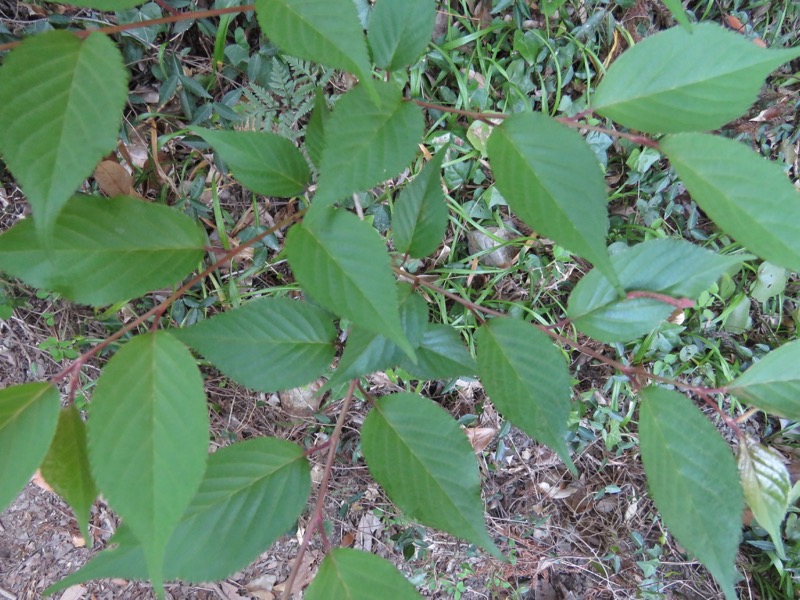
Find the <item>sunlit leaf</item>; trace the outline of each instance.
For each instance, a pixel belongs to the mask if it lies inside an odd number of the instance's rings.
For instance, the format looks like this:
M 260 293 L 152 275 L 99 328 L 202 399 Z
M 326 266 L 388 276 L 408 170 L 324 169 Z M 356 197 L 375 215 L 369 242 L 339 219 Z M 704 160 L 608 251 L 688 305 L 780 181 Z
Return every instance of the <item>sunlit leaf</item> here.
M 206 235 L 190 218 L 168 207 L 126 197 L 108 198 L 77 196 L 70 200 L 54 224 L 52 235 L 46 240 L 40 240 L 36 233 L 33 219 L 24 219 L 0 236 L 0 269 L 18 277 L 30 285 L 56 291 L 73 301 L 99 306 L 142 295 L 151 290 L 173 285 L 191 272 L 203 257 Z
M 67 501 L 72 508 L 84 539 L 91 545 L 92 538 L 89 531 L 90 509 L 97 495 L 97 490 L 91 475 L 87 449 L 86 428 L 78 410 L 73 404 L 61 410 L 55 436 L 41 467 L 42 476 L 53 489 Z
M 370 331 L 381 334 L 397 344 L 405 352 L 413 357 L 413 348 L 403 334 L 397 301 L 395 280 L 392 274 L 389 256 L 381 237 L 370 225 L 348 212 L 318 205 L 310 210 L 302 224 L 291 227 L 286 240 L 286 247 L 289 263 L 297 279 L 306 291 L 324 307 Z
M 353 549 L 341 547 L 334 549 L 327 554 L 310 586 L 304 596 L 308 600 L 372 600 L 376 598 L 391 598 L 395 600 L 419 600 L 421 597 L 416 590 L 390 562 L 373 554 Z
M 770 50 L 758 47 L 742 36 L 711 22 L 705 22 L 693 26 L 691 32 L 684 27 L 675 27 L 648 37 L 621 55 L 611 66 L 599 85 L 592 101 L 592 108 L 598 113 L 628 127 L 649 133 L 664 133 L 714 130 L 744 114 L 756 99 L 767 75 L 782 64 L 800 55 L 800 49 Z M 717 154 L 706 157 L 721 162 Z
M 758 256 L 775 264 L 800 271 L 800 245 L 796 242 L 800 236 L 800 192 L 793 186 L 777 163 L 765 159 L 744 145 L 728 138 L 706 134 L 688 133 L 666 136 L 660 145 L 694 200 L 720 227 Z
M 759 525 L 767 531 L 776 547 L 780 556 L 786 558 L 781 535 L 781 525 L 788 509 L 792 486 L 788 470 L 780 456 L 771 449 L 761 445 L 751 437 L 747 437 L 744 443 L 739 444 L 738 465 L 745 499 Z
M 30 383 L 10 387 L 0 390 L 0 511 L 3 511 L 24 487 L 44 458 L 56 430 L 59 412 L 59 392 L 53 385 L 44 383 Z
M 391 71 L 413 64 L 430 42 L 433 31 L 436 12 L 434 0 L 381 0 L 374 5 L 369 24 L 368 40 L 376 66 Z
M 670 239 L 648 240 L 612 256 L 611 262 L 625 291 L 654 292 L 673 298 L 693 300 L 713 285 L 716 280 L 732 266 L 740 263 L 747 257 L 719 255 L 682 240 Z M 599 270 L 593 270 L 581 279 L 570 295 L 567 314 L 576 327 L 584 333 L 604 342 L 629 341 L 649 332 L 670 316 L 676 307 L 659 299 L 645 298 L 620 298 L 612 284 Z
M 386 491 L 391 500 L 410 518 L 475 543 L 499 557 L 499 552 L 486 531 L 483 519 L 484 510 L 480 495 L 480 480 L 474 453 L 466 436 L 452 417 L 434 402 L 411 393 L 400 393 L 382 397 L 376 400 L 361 429 L 362 450 L 371 474 Z
M 314 380 L 326 370 L 335 355 L 336 332 L 329 314 L 307 303 L 286 299 L 262 298 L 197 323 L 191 327 L 173 331 L 175 336 L 202 354 L 224 373 L 242 385 L 261 391 L 276 391 L 299 386 Z
M 571 470 L 575 471 L 565 439 L 570 408 L 571 380 L 564 358 L 548 337 L 533 326 L 520 320 L 509 318 L 495 318 L 482 325 L 476 335 L 478 372 L 489 397 L 498 410 L 515 425 L 532 437 L 554 449 Z
M 797 367 L 800 363 L 800 339 L 786 344 L 772 351 L 746 371 L 726 387 L 730 393 L 766 411 L 795 420 L 800 420 L 800 372 Z
M 401 253 L 407 253 L 414 258 L 422 258 L 434 252 L 441 243 L 447 228 L 449 214 L 441 183 L 441 169 L 445 151 L 441 150 L 423 168 L 410 184 L 400 193 L 393 207 L 392 221 L 395 249 Z
M 143 546 L 150 577 L 157 592 L 162 585 L 164 552 L 169 539 L 200 484 L 206 467 L 209 425 L 202 377 L 190 352 L 166 331 L 140 335 L 127 342 L 104 367 L 93 395 L 88 422 L 88 446 L 93 475 L 102 494 L 123 519 Z
M 62 207 L 86 178 L 90 175 L 101 158 L 115 147 L 123 109 L 127 96 L 127 73 L 119 50 L 109 37 L 98 33 L 81 40 L 70 31 L 56 30 L 29 36 L 6 57 L 0 72 L 0 153 L 21 186 L 33 209 L 39 235 L 50 232 Z
M 606 247 L 606 236 L 608 225 L 605 185 L 602 172 L 594 153 L 578 133 L 540 113 L 522 113 L 506 118 L 501 126 L 495 128 L 488 141 L 488 152 L 497 187 L 513 211 L 527 224 L 539 233 L 591 261 L 612 280 L 615 276 Z
M 730 448 L 710 421 L 682 394 L 661 388 L 649 387 L 642 391 L 639 418 L 640 448 L 650 491 L 667 528 L 684 547 L 705 565 L 720 585 L 729 600 L 737 599 L 734 589 L 736 555 L 741 535 L 743 500 L 736 464 Z
M 204 138 L 222 158 L 230 169 L 235 179 L 244 186 L 258 194 L 281 197 L 291 197 L 301 194 L 309 182 L 310 172 L 308 165 L 300 150 L 288 139 L 268 132 L 244 131 L 219 131 L 194 127 L 189 129 Z
M 354 192 L 367 190 L 395 176 L 408 166 L 416 153 L 424 131 L 424 118 L 418 106 L 404 100 L 401 87 L 394 82 L 374 83 L 380 102 L 375 102 L 363 86 L 357 86 L 338 100 L 329 119 L 325 123 L 325 144 L 319 164 L 320 175 L 317 192 L 312 202 L 322 204 L 330 204 L 348 197 Z

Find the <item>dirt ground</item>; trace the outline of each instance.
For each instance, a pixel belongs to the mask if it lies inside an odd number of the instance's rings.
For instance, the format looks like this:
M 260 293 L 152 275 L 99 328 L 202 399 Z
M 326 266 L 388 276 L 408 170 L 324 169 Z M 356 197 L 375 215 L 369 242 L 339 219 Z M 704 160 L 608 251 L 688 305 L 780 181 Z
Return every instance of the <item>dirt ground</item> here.
M 470 599 L 515 598 L 562 600 L 636 598 L 649 588 L 639 561 L 648 561 L 646 550 L 661 547 L 656 569 L 667 598 L 706 599 L 721 597 L 707 573 L 698 565 L 688 561 L 665 535 L 646 490 L 643 471 L 634 451 L 610 454 L 599 439 L 585 444 L 575 461 L 582 475 L 575 480 L 552 452 L 514 430 L 497 440 L 502 423 L 476 382 L 465 382 L 453 392 L 442 395 L 435 386 L 425 391 L 457 415 L 481 413 L 479 428 L 486 440 L 475 440 L 483 479 L 489 532 L 512 561 L 503 564 L 444 534 L 413 525 L 398 515 L 369 475 L 363 461 L 354 459 L 364 407 L 356 404 L 347 423 L 327 500 L 327 518 L 333 543 L 366 549 L 389 559 L 415 583 L 425 597 Z M 85 543 L 67 504 L 34 480 L 0 517 L 0 598 L 19 600 L 40 599 L 45 588 L 80 567 L 106 546 L 119 521 L 102 500 L 95 502 L 91 522 L 92 541 Z M 19 306 L 9 320 L 0 322 L 0 380 L 3 386 L 45 379 L 63 367 L 38 346 L 49 336 L 67 339 L 102 335 L 91 311 L 49 297 L 42 299 L 19 287 Z M 216 447 L 254 436 L 270 435 L 302 443 L 305 437 L 323 435 L 316 419 L 294 420 L 282 410 L 276 397 L 241 389 L 213 373 L 207 373 L 207 392 Z M 192 586 L 173 584 L 166 588 L 173 599 L 267 600 L 280 597 L 307 522 L 304 514 L 293 534 L 284 536 L 248 567 L 221 582 Z M 147 584 L 115 580 L 88 582 L 54 596 L 60 600 L 153 598 Z M 297 598 L 311 579 L 324 554 L 313 546 L 301 573 Z M 386 376 L 375 375 L 369 392 L 377 395 L 397 391 Z M 337 402 L 322 411 L 335 418 Z M 96 365 L 87 371 L 89 380 L 100 372 Z M 404 559 L 403 548 L 415 550 L 409 560 Z

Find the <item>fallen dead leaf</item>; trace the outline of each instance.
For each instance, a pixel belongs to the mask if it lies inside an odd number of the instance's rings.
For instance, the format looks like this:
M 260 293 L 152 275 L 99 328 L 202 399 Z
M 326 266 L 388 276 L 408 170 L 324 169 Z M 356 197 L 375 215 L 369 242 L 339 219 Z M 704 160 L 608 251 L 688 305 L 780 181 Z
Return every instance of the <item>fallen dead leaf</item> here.
M 131 175 L 123 166 L 116 162 L 111 160 L 104 160 L 95 168 L 94 177 L 101 191 L 107 196 L 112 197 L 123 195 L 138 197 L 133 186 L 133 179 Z
M 59 600 L 78 600 L 82 598 L 86 593 L 86 588 L 80 585 L 75 585 L 66 589 Z
M 497 433 L 498 429 L 495 428 L 480 427 L 476 428 L 466 428 L 465 432 L 476 453 L 483 452 Z
M 55 493 L 53 489 L 42 476 L 40 470 L 37 470 L 34 474 L 31 480 L 36 486 L 48 492 Z

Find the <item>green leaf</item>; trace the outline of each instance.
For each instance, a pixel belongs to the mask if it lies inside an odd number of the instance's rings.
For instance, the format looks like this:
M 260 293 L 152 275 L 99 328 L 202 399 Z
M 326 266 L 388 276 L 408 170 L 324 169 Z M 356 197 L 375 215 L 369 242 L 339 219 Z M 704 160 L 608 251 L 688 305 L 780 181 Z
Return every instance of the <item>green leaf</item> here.
M 404 355 L 397 345 L 384 336 L 354 325 L 347 336 L 347 342 L 336 370 L 326 387 L 332 387 L 343 384 L 349 380 L 378 371 L 382 371 L 400 364 Z M 425 300 L 407 284 L 400 284 L 397 288 L 397 292 L 401 324 L 405 335 L 411 345 L 418 351 L 425 329 L 428 324 L 428 309 Z
M 310 468 L 303 449 L 292 443 L 272 438 L 255 438 L 220 449 L 208 458 L 208 468 L 198 491 L 169 541 L 165 559 L 164 578 L 198 582 L 223 579 L 250 563 L 293 525 L 305 507 L 310 491 Z M 120 545 L 99 554 L 85 566 L 46 591 L 52 593 L 91 579 L 113 578 L 144 579 L 147 574 L 143 550 L 138 541 L 123 524 L 111 541 Z
M 125 197 L 108 198 L 77 196 L 70 200 L 56 221 L 50 239 L 39 241 L 31 218 L 22 220 L 0 237 L 0 269 L 18 277 L 30 285 L 56 291 L 76 302 L 99 306 L 142 295 L 151 290 L 172 285 L 191 272 L 203 257 L 205 234 L 190 218 L 168 207 Z
M 710 422 L 690 400 L 677 392 L 655 387 L 642 389 L 639 417 L 640 448 L 650 490 L 657 507 L 670 533 L 691 553 L 705 565 L 718 582 L 729 600 L 734 600 L 735 560 L 741 536 L 741 521 L 743 501 L 736 464 L 729 446 Z
M 20 184 L 32 206 L 38 234 L 49 234 L 62 207 L 92 171 L 101 158 L 115 147 L 123 109 L 127 96 L 127 75 L 120 52 L 110 38 L 101 34 L 91 34 L 84 41 L 67 31 L 50 31 L 27 38 L 9 54 L 0 70 L 0 153 Z
M 91 475 L 87 449 L 86 428 L 78 410 L 74 405 L 70 406 L 61 410 L 55 436 L 41 466 L 42 476 L 54 490 L 66 500 L 72 508 L 78 522 L 81 533 L 89 544 L 92 539 L 89 530 L 90 509 L 98 493 Z
M 723 137 L 706 134 L 692 133 L 666 136 L 661 143 L 661 149 L 666 154 L 694 200 L 720 227 L 758 256 L 775 264 L 800 271 L 800 245 L 796 244 L 800 233 L 800 192 L 793 186 L 777 163 L 763 158 L 741 143 Z
M 781 558 L 786 559 L 785 552 L 781 536 L 781 526 L 789 506 L 792 486 L 789 473 L 781 457 L 774 451 L 758 443 L 749 436 L 739 445 L 738 464 L 745 499 L 758 522 L 769 534 Z
M 294 56 L 346 71 L 357 75 L 364 85 L 371 85 L 371 67 L 365 37 L 359 21 L 355 5 L 352 0 L 256 0 L 257 19 L 265 35 L 285 52 Z
M 226 163 L 237 181 L 255 193 L 268 196 L 291 197 L 302 194 L 310 180 L 310 172 L 307 162 L 298 148 L 289 140 L 278 135 L 266 132 L 210 130 L 192 126 L 190 130 L 200 136 L 208 142 Z
M 422 380 L 429 380 L 474 375 L 478 369 L 475 361 L 466 348 L 460 335 L 453 327 L 445 324 L 428 324 L 420 344 L 416 349 L 417 365 L 404 357 L 400 357 L 400 366 L 414 376 Z
M 306 600 L 372 600 L 376 598 L 391 598 L 395 600 L 417 600 L 421 598 L 414 587 L 390 562 L 373 554 L 353 549 L 340 547 L 329 552 L 322 563 L 317 574 L 305 594 Z
M 224 448 L 210 456 L 208 469 L 198 492 L 168 544 L 165 571 L 169 577 L 194 582 L 224 579 L 253 561 L 276 540 L 291 528 L 305 508 L 311 485 L 310 468 L 303 448 L 286 441 L 270 438 L 255 438 Z
M 452 417 L 434 402 L 411 393 L 399 393 L 378 398 L 368 414 L 361 429 L 362 450 L 371 474 L 384 489 L 392 501 L 409 517 L 426 525 L 440 529 L 479 545 L 498 558 L 500 553 L 486 531 L 483 519 L 484 510 L 480 495 L 480 480 L 474 452 L 466 436 Z
M 355 192 L 369 189 L 396 175 L 406 168 L 415 156 L 424 131 L 424 118 L 419 107 L 403 99 L 402 90 L 398 84 L 390 82 L 376 82 L 375 87 L 380 101 L 376 103 L 362 86 L 357 86 L 339 99 L 325 125 L 325 144 L 320 161 L 320 175 L 317 192 L 312 202 L 323 204 L 329 204 L 339 201 Z
M 305 291 L 327 309 L 375 333 L 380 333 L 397 344 L 407 354 L 414 356 L 413 348 L 403 333 L 397 301 L 395 281 L 392 275 L 390 260 L 383 241 L 374 228 L 351 213 L 322 206 L 311 208 L 302 223 L 291 228 L 286 238 L 286 251 L 291 268 Z
M 784 292 L 786 288 L 787 280 L 787 272 L 785 268 L 777 266 L 765 261 L 759 266 L 757 274 L 757 279 L 751 291 L 751 297 L 758 302 L 766 302 L 767 300 Z
M 375 4 L 370 19 L 367 39 L 372 52 L 374 63 L 380 68 L 394 71 L 414 63 L 430 42 L 433 31 L 436 12 L 435 3 L 431 0 L 380 0 Z
M 8 387 L 0 391 L 0 512 L 6 509 L 11 502 L 24 487 L 44 458 L 57 428 L 60 401 L 58 391 L 52 384 L 40 383 L 32 383 Z
M 591 106 L 596 112 L 625 126 L 649 133 L 670 133 L 684 131 L 708 131 L 716 129 L 744 114 L 756 99 L 766 76 L 782 64 L 800 55 L 800 49 L 770 50 L 760 48 L 739 34 L 726 30 L 712 22 L 696 24 L 691 32 L 682 27 L 672 28 L 647 38 L 620 56 L 609 69 L 598 87 Z
M 800 363 L 800 339 L 782 346 L 769 353 L 726 387 L 729 392 L 766 411 L 794 420 L 800 420 L 800 373 L 797 368 Z
M 528 323 L 513 318 L 495 318 L 480 327 L 476 335 L 478 374 L 492 402 L 502 414 L 531 437 L 555 450 L 572 471 L 576 473 L 565 440 L 570 409 L 571 389 L 571 379 L 563 356 L 546 335 Z
M 71 6 L 91 8 L 103 11 L 117 11 L 145 4 L 148 0 L 56 0 L 44 0 L 47 2 L 52 3 L 65 4 Z
M 682 5 L 681 0 L 662 0 L 663 4 L 665 5 L 679 25 L 691 33 L 692 29 L 692 26 Z
M 276 391 L 303 385 L 315 379 L 327 369 L 335 355 L 336 330 L 329 315 L 324 311 L 307 303 L 286 299 L 262 298 L 202 321 L 188 328 L 171 331 L 176 337 L 203 355 L 225 374 L 244 386 L 261 391 Z
M 393 207 L 392 222 L 395 249 L 401 253 L 407 253 L 414 258 L 422 258 L 434 252 L 441 243 L 447 228 L 449 213 L 444 197 L 441 181 L 441 170 L 446 151 L 442 149 L 423 168 L 410 184 L 402 190 Z
M 748 257 L 719 255 L 682 240 L 660 239 L 640 243 L 611 257 L 612 264 L 625 291 L 648 291 L 679 299 L 683 298 L 694 299 L 710 287 L 732 266 L 740 263 Z M 599 270 L 593 270 L 581 279 L 570 295 L 567 313 L 569 318 L 581 332 L 608 343 L 630 341 L 650 331 L 670 316 L 675 307 L 662 301 L 649 298 L 619 298 L 611 282 Z
M 150 578 L 157 593 L 163 586 L 163 564 L 167 542 L 200 484 L 206 467 L 209 423 L 201 374 L 190 352 L 168 333 L 156 332 L 137 336 L 123 346 L 103 369 L 93 396 L 88 424 L 88 449 L 94 477 L 101 492 L 126 523 L 143 546 Z
M 488 152 L 497 187 L 512 209 L 524 222 L 541 234 L 591 261 L 610 278 L 615 278 L 605 243 L 608 226 L 605 186 L 603 176 L 594 153 L 577 132 L 540 113 L 520 113 L 505 119 L 502 125 L 494 129 L 488 141 Z
M 309 156 L 314 165 L 318 167 L 321 163 L 321 159 L 325 145 L 325 128 L 332 111 L 328 108 L 324 93 L 321 88 L 316 92 L 314 106 L 306 128 L 305 139 L 305 146 Z

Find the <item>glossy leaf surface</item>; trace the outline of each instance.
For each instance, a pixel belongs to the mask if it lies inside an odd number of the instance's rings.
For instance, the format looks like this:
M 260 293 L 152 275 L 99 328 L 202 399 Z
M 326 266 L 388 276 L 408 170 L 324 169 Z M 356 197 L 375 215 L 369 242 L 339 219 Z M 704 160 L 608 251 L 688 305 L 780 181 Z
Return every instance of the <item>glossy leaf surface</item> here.
M 777 163 L 766 160 L 746 146 L 731 139 L 706 134 L 689 133 L 666 136 L 661 143 L 661 147 L 694 200 L 720 227 L 758 256 L 775 264 L 800 271 L 800 245 L 796 242 L 800 236 L 800 192 L 793 186 Z
M 219 131 L 192 127 L 192 131 L 207 141 L 221 157 L 230 169 L 235 179 L 250 190 L 262 195 L 282 197 L 292 197 L 302 193 L 309 181 L 310 171 L 305 159 L 300 151 L 291 141 L 278 135 L 267 132 L 245 131 Z
M 32 219 L 24 219 L 0 236 L 0 269 L 18 277 L 30 285 L 56 291 L 73 301 L 98 306 L 139 296 L 151 290 L 172 285 L 193 271 L 204 254 L 205 234 L 191 219 L 168 207 L 126 197 L 108 198 L 77 196 L 70 200 L 56 221 L 52 234 L 46 242 L 39 241 Z
M 501 126 L 495 128 L 489 139 L 487 148 L 497 187 L 512 209 L 523 221 L 539 233 L 591 261 L 610 278 L 615 278 L 605 243 L 608 226 L 605 183 L 595 155 L 579 134 L 549 117 L 539 113 L 522 113 L 506 118 Z
M 99 489 L 143 546 L 150 577 L 157 591 L 163 579 L 163 560 L 167 542 L 200 484 L 206 467 L 209 423 L 201 374 L 190 352 L 169 333 L 159 332 L 140 335 L 127 342 L 104 367 L 93 396 L 88 423 L 88 445 L 93 474 Z
M 421 110 L 413 104 L 404 100 L 400 86 L 389 82 L 381 83 L 375 82 L 375 88 L 380 101 L 376 103 L 363 86 L 357 86 L 339 99 L 325 125 L 325 144 L 320 161 L 320 175 L 317 193 L 312 201 L 321 204 L 329 204 L 345 199 L 355 192 L 369 189 L 393 177 L 406 168 L 416 154 L 418 144 L 423 140 L 424 120 Z
M 46 454 L 57 427 L 60 401 L 58 391 L 54 386 L 44 383 L 29 383 L 0 389 L 0 511 L 4 510 L 24 487 L 39 466 Z
M 466 436 L 452 417 L 432 401 L 410 393 L 399 393 L 378 398 L 364 421 L 361 432 L 362 450 L 371 474 L 385 490 L 393 502 L 409 517 L 431 527 L 435 527 L 479 545 L 498 557 L 499 552 L 486 531 L 483 519 L 484 510 L 480 495 L 480 480 L 474 453 Z
M 742 261 L 744 257 L 719 255 L 682 240 L 662 239 L 643 242 L 612 256 L 611 262 L 625 291 L 654 292 L 677 299 L 695 299 L 712 285 L 726 270 Z M 579 281 L 569 298 L 567 315 L 580 331 L 605 342 L 629 341 L 647 333 L 669 317 L 675 307 L 661 300 L 649 298 L 620 298 L 609 280 L 598 270 L 593 270 Z
M 445 150 L 440 150 L 423 168 L 410 184 L 403 189 L 396 200 L 393 210 L 392 220 L 395 249 L 401 253 L 407 253 L 414 258 L 423 258 L 434 252 L 441 243 L 447 228 L 449 213 L 445 200 L 441 182 L 441 171 Z
M 276 391 L 299 386 L 314 380 L 326 370 L 335 355 L 334 343 L 336 334 L 331 318 L 326 312 L 307 303 L 280 298 L 262 298 L 202 321 L 188 328 L 174 331 L 174 335 L 200 353 L 227 375 L 239 383 L 252 389 L 263 391 Z
M 800 50 L 768 50 L 757 46 L 740 34 L 728 31 L 713 22 L 695 24 L 690 31 L 683 27 L 676 27 L 648 37 L 620 56 L 611 66 L 598 87 L 592 102 L 593 109 L 600 114 L 630 128 L 649 133 L 665 133 L 714 130 L 744 114 L 756 99 L 766 76 L 782 64 L 800 55 Z
M 744 443 L 740 443 L 738 451 L 738 465 L 745 499 L 759 525 L 767 531 L 776 547 L 780 556 L 786 558 L 781 534 L 781 526 L 789 506 L 792 486 L 789 473 L 781 456 L 771 449 L 760 444 L 748 436 Z
M 729 600 L 734 600 L 735 559 L 741 535 L 743 500 L 736 464 L 730 448 L 710 422 L 688 398 L 674 391 L 653 387 L 642 390 L 639 418 L 639 429 L 641 453 L 651 494 L 668 529 L 678 542 L 702 562 L 719 583 Z
M 310 469 L 302 448 L 288 442 L 271 438 L 253 438 L 221 449 L 209 456 L 207 470 L 197 493 L 169 541 L 165 559 L 165 578 L 197 582 L 226 578 L 251 562 L 292 526 L 304 508 L 310 491 Z M 145 579 L 147 574 L 142 546 L 123 524 L 112 540 L 120 546 L 100 553 L 81 569 L 61 581 L 49 591 L 54 592 L 90 579 L 121 577 L 131 579 Z
M 388 255 L 383 241 L 374 228 L 351 213 L 322 206 L 311 208 L 302 224 L 293 226 L 287 235 L 286 248 L 289 262 L 298 281 L 309 294 L 327 309 L 358 324 L 368 330 L 384 335 L 413 356 L 413 349 L 403 334 L 396 294 L 396 287 Z
M 548 337 L 533 326 L 520 320 L 509 318 L 495 318 L 482 325 L 476 335 L 478 373 L 491 400 L 498 410 L 515 425 L 537 440 L 555 450 L 571 470 L 575 470 L 565 440 L 570 409 L 571 389 L 571 380 L 564 358 Z
M 89 530 L 89 521 L 91 507 L 97 495 L 97 490 L 91 475 L 87 447 L 86 428 L 78 410 L 73 404 L 61 410 L 55 435 L 41 467 L 42 476 L 54 490 L 68 502 L 75 515 L 84 539 L 90 544 L 92 539 Z
M 49 234 L 62 207 L 92 171 L 101 158 L 115 147 L 122 112 L 128 91 L 127 84 L 128 76 L 119 50 L 109 37 L 101 34 L 91 34 L 83 41 L 68 31 L 49 31 L 28 38 L 6 58 L 0 73 L 0 154 L 22 187 L 33 209 L 38 234 Z
M 355 549 L 341 547 L 334 549 L 326 555 L 314 579 L 305 594 L 306 600 L 372 600 L 376 598 L 391 598 L 395 600 L 419 600 L 421 597 L 416 590 L 390 562 L 373 554 Z
M 745 373 L 726 386 L 728 391 L 738 397 L 766 411 L 795 420 L 800 420 L 800 373 L 797 368 L 800 363 L 800 339 L 786 344 L 772 351 L 744 372 Z
M 371 15 L 367 39 L 371 48 L 374 63 L 380 68 L 394 71 L 414 63 L 429 43 L 432 36 L 436 11 L 434 0 L 381 0 L 375 4 Z

